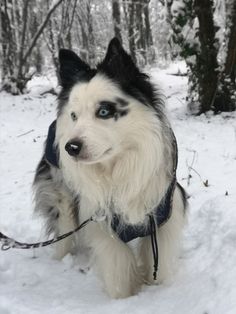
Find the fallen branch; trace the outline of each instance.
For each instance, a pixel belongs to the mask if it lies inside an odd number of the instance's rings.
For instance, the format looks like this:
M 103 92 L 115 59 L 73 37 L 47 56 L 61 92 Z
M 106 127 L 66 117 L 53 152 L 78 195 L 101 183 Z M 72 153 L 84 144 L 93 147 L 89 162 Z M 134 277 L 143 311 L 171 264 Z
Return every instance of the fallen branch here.
M 17 136 L 17 137 L 21 137 L 33 132 L 35 130 L 33 129 L 32 129 L 28 131 Z
M 40 96 L 44 96 L 46 94 L 51 94 L 57 96 L 58 96 L 58 93 L 54 90 L 56 89 L 52 88 L 50 89 L 45 91 L 41 93 L 40 92 Z

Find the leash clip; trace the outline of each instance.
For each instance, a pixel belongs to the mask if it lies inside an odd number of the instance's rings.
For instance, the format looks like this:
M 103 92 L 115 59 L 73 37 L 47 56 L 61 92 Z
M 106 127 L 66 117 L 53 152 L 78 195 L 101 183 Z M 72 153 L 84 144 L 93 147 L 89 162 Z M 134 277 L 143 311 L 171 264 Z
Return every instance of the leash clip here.
M 105 214 L 105 210 L 99 209 L 101 210 L 96 211 L 94 215 L 92 215 L 91 220 L 95 222 L 101 222 L 105 220 L 107 219 L 105 218 L 107 218 Z

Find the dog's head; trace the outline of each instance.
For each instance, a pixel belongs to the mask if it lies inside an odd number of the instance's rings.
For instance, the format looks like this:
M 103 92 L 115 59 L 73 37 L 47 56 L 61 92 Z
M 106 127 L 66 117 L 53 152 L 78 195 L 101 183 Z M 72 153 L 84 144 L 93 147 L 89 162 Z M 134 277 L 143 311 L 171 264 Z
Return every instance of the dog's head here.
M 123 48 L 118 40 L 114 37 L 109 44 L 105 58 L 94 70 L 90 66 L 83 61 L 73 51 L 62 49 L 59 54 L 60 68 L 59 73 L 62 87 L 62 91 L 59 97 L 58 118 L 60 126 L 59 134 L 61 145 L 60 149 L 64 148 L 67 153 L 75 160 L 86 163 L 93 163 L 102 162 L 117 155 L 125 149 L 129 150 L 133 150 L 137 149 L 136 145 L 141 138 L 147 128 L 151 128 L 153 111 L 158 112 L 156 94 L 152 85 L 149 80 L 148 76 L 140 72 L 130 57 Z M 159 106 L 161 113 L 160 103 Z

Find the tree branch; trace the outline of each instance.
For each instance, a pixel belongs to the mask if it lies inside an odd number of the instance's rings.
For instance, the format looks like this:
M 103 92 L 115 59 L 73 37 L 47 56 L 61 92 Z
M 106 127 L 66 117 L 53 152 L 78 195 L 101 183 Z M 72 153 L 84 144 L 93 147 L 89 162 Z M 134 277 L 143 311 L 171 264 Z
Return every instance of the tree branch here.
M 57 0 L 51 7 L 48 12 L 47 15 L 44 20 L 39 27 L 39 28 L 32 40 L 30 45 L 28 49 L 25 53 L 23 59 L 23 63 L 24 63 L 31 53 L 36 44 L 36 43 L 38 39 L 42 33 L 48 22 L 52 14 L 55 10 L 64 0 Z

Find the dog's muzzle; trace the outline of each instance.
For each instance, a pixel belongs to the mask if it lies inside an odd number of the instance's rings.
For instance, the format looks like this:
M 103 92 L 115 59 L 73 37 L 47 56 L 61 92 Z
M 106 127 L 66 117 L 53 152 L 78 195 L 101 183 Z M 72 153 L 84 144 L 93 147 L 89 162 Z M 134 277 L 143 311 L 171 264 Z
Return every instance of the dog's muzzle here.
M 78 157 L 83 145 L 82 141 L 81 141 L 77 139 L 74 139 L 65 144 L 65 150 L 67 151 L 69 155 L 74 157 Z

